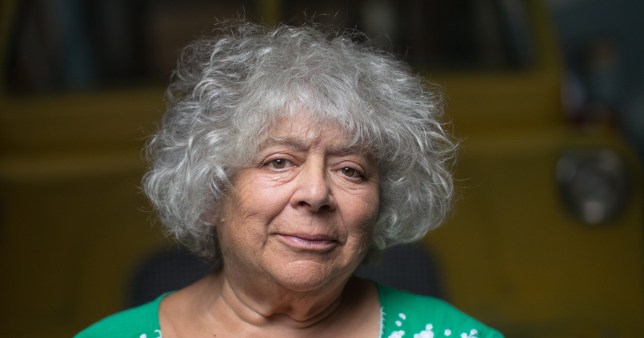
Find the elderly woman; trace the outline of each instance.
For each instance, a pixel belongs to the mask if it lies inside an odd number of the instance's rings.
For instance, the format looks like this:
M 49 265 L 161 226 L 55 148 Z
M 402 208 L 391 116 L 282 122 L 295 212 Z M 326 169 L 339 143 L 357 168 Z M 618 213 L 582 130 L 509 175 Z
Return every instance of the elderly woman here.
M 360 265 L 375 258 L 387 247 L 420 239 L 443 220 L 449 208 L 452 191 L 450 165 L 455 147 L 439 122 L 442 112 L 439 97 L 423 88 L 421 79 L 410 74 L 406 67 L 389 56 L 353 42 L 355 36 L 325 34 L 312 27 L 299 28 L 284 26 L 271 30 L 247 22 L 221 28 L 217 38 L 197 41 L 185 50 L 167 93 L 168 107 L 160 129 L 147 146 L 152 165 L 144 180 L 145 190 L 170 233 L 191 250 L 212 262 L 214 272 L 184 289 L 162 295 L 151 303 L 108 317 L 80 333 L 77 337 L 501 337 L 500 334 L 439 300 L 405 292 L 352 276 Z

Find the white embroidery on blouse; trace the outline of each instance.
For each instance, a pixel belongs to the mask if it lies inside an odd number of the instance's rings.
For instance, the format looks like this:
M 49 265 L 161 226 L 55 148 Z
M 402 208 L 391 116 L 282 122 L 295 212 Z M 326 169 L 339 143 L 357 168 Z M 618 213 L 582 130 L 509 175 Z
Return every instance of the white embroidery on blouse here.
M 380 310 L 380 333 L 379 337 L 382 337 L 384 334 L 384 325 L 385 315 L 384 308 L 381 307 Z
M 394 331 L 390 334 L 388 338 L 400 338 L 404 336 L 405 334 L 406 333 L 402 330 L 398 330 L 400 331 Z
M 423 330 L 418 333 L 414 334 L 414 338 L 434 338 L 433 325 L 431 324 L 427 324 L 425 328 L 425 330 Z
M 435 338 L 435 334 L 433 330 L 433 324 L 429 323 L 425 325 L 425 329 L 417 333 L 413 334 L 413 338 Z M 464 332 L 460 334 L 460 338 L 478 338 L 478 332 L 476 329 L 472 329 L 468 332 L 470 333 Z M 403 326 L 403 322 L 407 319 L 406 313 L 399 313 L 398 316 L 400 319 L 394 322 L 397 327 L 400 328 Z M 401 338 L 407 333 L 403 330 L 396 330 L 391 333 L 387 338 Z M 451 329 L 445 329 L 443 333 L 443 337 L 449 337 L 453 334 Z M 384 315 L 385 317 L 384 309 L 381 308 L 381 332 L 384 325 Z
M 397 330 L 399 331 L 394 331 L 390 334 L 388 338 L 400 338 L 404 336 L 405 335 L 405 331 L 403 330 Z M 395 324 L 397 327 L 401 327 L 402 325 L 402 321 L 406 320 L 406 315 L 403 313 L 399 313 L 398 316 L 401 320 L 397 320 L 396 319 Z
M 154 338 L 162 338 L 162 334 L 160 329 L 156 329 L 155 331 L 154 329 L 154 333 L 159 334 Z M 147 334 L 144 333 L 140 335 L 139 338 L 146 338 L 148 337 Z
M 477 338 L 478 331 L 475 329 L 471 329 L 473 330 L 470 330 L 469 334 L 465 333 L 461 333 L 461 338 Z

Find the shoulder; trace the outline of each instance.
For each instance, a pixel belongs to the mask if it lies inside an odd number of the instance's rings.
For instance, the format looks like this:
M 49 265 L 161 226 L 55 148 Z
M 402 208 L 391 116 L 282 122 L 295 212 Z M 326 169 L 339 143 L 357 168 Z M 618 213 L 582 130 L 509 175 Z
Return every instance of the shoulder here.
M 500 333 L 459 310 L 442 300 L 428 296 L 418 295 L 377 284 L 382 313 L 383 337 L 389 338 L 406 336 L 419 337 L 494 338 L 503 337 Z
M 120 337 L 147 338 L 157 338 L 161 337 L 158 315 L 159 303 L 169 294 L 164 294 L 153 301 L 109 316 L 99 321 L 77 334 L 74 338 Z

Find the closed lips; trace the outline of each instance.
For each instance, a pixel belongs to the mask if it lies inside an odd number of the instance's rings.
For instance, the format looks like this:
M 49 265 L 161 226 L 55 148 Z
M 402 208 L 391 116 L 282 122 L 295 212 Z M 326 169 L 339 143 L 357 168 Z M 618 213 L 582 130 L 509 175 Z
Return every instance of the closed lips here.
M 327 249 L 333 246 L 339 242 L 332 237 L 325 235 L 299 234 L 277 234 L 281 237 L 290 245 L 298 247 L 314 249 Z

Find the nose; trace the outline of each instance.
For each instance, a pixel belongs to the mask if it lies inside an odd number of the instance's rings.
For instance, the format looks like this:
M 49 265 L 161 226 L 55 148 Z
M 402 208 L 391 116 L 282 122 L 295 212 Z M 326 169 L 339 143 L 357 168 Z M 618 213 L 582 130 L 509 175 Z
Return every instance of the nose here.
M 292 196 L 292 201 L 293 207 L 307 209 L 312 212 L 322 212 L 335 210 L 336 206 L 335 200 L 333 196 L 328 176 L 323 163 L 316 163 L 316 161 L 311 160 L 302 167 L 297 177 L 295 190 Z

